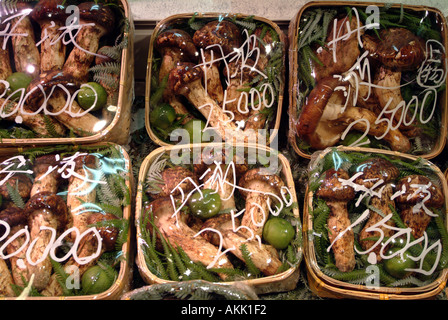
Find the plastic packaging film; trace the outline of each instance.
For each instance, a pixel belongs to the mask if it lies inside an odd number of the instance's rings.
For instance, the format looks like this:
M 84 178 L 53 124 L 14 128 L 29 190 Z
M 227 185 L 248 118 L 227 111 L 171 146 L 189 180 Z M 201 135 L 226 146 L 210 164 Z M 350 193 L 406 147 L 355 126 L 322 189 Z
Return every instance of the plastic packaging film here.
M 283 97 L 286 41 L 284 34 L 275 23 L 263 18 L 237 14 L 195 13 L 171 16 L 158 23 L 151 38 L 148 61 L 146 100 L 146 127 L 151 138 L 160 145 L 174 144 L 178 143 L 231 141 L 257 143 L 268 145 L 276 136 L 280 121 Z M 192 129 L 199 133 L 193 138 Z
M 43 0 L 35 2 L 6 0 L 0 3 L 0 103 L 2 123 L 0 130 L 2 145 L 33 144 L 100 142 L 110 138 L 112 142 L 123 143 L 127 142 L 114 136 L 115 142 L 108 136 L 120 121 L 122 137 L 129 127 L 130 109 L 132 94 L 132 78 L 133 70 L 131 54 L 133 24 L 125 1 L 113 1 L 107 4 L 102 2 L 84 1 Z
M 302 253 L 301 240 L 301 228 L 296 197 L 288 163 L 285 158 L 268 148 L 246 147 L 242 145 L 226 147 L 220 143 L 208 145 L 176 146 L 158 148 L 148 156 L 140 170 L 136 205 L 137 209 L 136 220 L 138 251 L 137 263 L 142 277 L 149 283 L 164 283 L 170 281 L 202 280 L 234 284 L 243 281 L 252 286 L 256 293 L 283 291 L 296 285 Z
M 354 2 L 331 3 L 327 2 L 313 3 L 303 6 L 290 26 L 290 62 L 291 66 L 290 101 L 290 130 L 289 139 L 297 153 L 307 158 L 315 151 L 338 145 L 368 147 L 433 158 L 439 154 L 445 145 L 446 135 L 446 24 L 444 16 L 436 9 L 416 6 L 377 4 Z
M 64 146 L 27 148 L 18 153 L 13 150 L 3 149 L 1 154 L 0 173 L 0 189 L 2 202 L 0 214 L 1 264 L 1 282 L 0 294 L 7 299 L 16 299 L 20 293 L 29 299 L 115 299 L 119 297 L 127 284 L 129 269 L 129 224 L 131 201 L 130 177 L 131 173 L 129 158 L 123 149 L 116 145 L 93 145 L 83 148 Z
M 431 163 L 424 159 L 410 156 L 401 156 L 388 151 L 379 152 L 374 149 L 339 147 L 316 153 L 311 157 L 309 191 L 305 201 L 304 226 L 309 236 L 305 251 L 309 266 L 315 276 L 325 282 L 328 289 L 338 295 L 337 290 L 343 288 L 357 298 L 369 295 L 394 294 L 412 299 L 412 295 L 422 294 L 430 297 L 439 293 L 446 278 L 446 256 L 447 250 L 446 233 L 447 183 L 441 171 Z

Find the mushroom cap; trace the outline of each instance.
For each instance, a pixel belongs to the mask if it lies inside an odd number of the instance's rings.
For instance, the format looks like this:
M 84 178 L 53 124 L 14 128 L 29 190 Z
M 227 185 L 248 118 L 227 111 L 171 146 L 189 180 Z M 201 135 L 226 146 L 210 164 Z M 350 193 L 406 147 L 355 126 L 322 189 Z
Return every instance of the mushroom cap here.
M 403 178 L 398 181 L 396 188 L 396 192 L 401 192 L 395 199 L 398 204 L 404 206 L 414 205 L 418 203 L 423 203 L 427 208 L 434 207 L 439 207 L 443 206 L 445 199 L 443 194 L 439 187 L 431 181 L 428 177 L 421 175 L 411 175 Z
M 120 232 L 118 228 L 111 226 L 103 226 L 101 227 L 96 227 L 102 239 L 102 243 L 107 251 L 112 251 L 115 247 L 116 241 Z M 110 213 L 93 212 L 89 215 L 87 219 L 87 224 L 90 225 L 96 224 L 105 221 L 116 220 L 120 218 Z
M 278 175 L 274 174 L 265 168 L 255 168 L 247 171 L 245 173 L 240 179 L 238 185 L 242 188 L 257 191 L 273 193 L 279 196 L 281 188 L 285 186 L 284 182 Z M 240 193 L 246 198 L 252 191 L 243 190 L 239 189 Z
M 45 21 L 54 21 L 65 22 L 68 16 L 65 10 L 64 0 L 40 0 L 34 7 L 30 14 L 31 18 L 37 22 Z
M 0 220 L 1 220 L 5 222 L 12 228 L 16 226 L 24 226 L 28 224 L 28 221 L 27 216 L 24 211 L 24 210 L 18 207 L 8 207 L 0 212 Z M 4 232 L 6 231 L 4 227 L 2 225 L 0 228 L 0 237 L 3 236 Z
M 7 187 L 8 184 L 14 188 L 16 187 L 16 183 L 18 182 L 18 190 L 21 197 L 25 199 L 25 198 L 29 198 L 33 183 L 32 182 L 28 176 L 24 174 L 15 174 L 6 181 L 5 181 L 3 185 L 0 186 L 0 195 L 5 199 L 11 199 Z
M 188 93 L 189 91 L 188 85 L 192 82 L 203 79 L 203 72 L 202 67 L 196 66 L 192 63 L 186 62 L 181 62 L 174 68 L 170 71 L 168 81 L 168 85 L 171 91 L 181 95 Z
M 362 185 L 368 188 L 370 188 L 374 185 L 381 179 L 383 180 L 383 183 L 386 183 L 396 179 L 399 175 L 399 170 L 391 162 L 381 158 L 374 158 L 361 162 L 356 168 L 356 172 L 362 172 L 364 173 L 355 179 L 355 183 Z
M 97 160 L 96 156 L 89 154 L 84 154 L 78 156 L 73 160 L 75 164 L 73 170 L 78 172 L 82 170 L 85 170 L 86 168 L 95 169 L 97 164 Z M 69 181 L 70 184 L 76 176 L 70 176 Z
M 58 230 L 64 229 L 68 222 L 68 211 L 66 203 L 59 195 L 49 192 L 43 191 L 31 197 L 26 204 L 24 210 L 29 219 L 33 219 L 33 213 L 37 210 L 44 210 L 53 218 L 57 219 L 57 225 Z
M 237 26 L 233 23 L 229 21 L 225 20 L 215 20 L 208 23 L 203 27 L 195 32 L 193 36 L 193 41 L 197 47 L 205 49 L 209 46 L 219 44 L 224 52 L 224 54 L 228 54 L 234 50 L 234 48 L 240 48 L 242 40 L 240 32 Z M 211 47 L 215 52 L 219 49 L 216 47 Z
M 190 181 L 192 180 L 198 185 L 196 174 L 185 168 L 180 166 L 176 166 L 176 167 L 164 169 L 161 174 L 161 177 L 164 183 L 158 185 L 161 190 L 158 194 L 151 193 L 152 198 L 168 197 L 171 195 L 174 197 L 181 195 L 181 189 L 184 193 L 184 194 L 189 192 L 194 189 L 194 184 Z
M 317 196 L 327 201 L 349 201 L 355 198 L 355 193 L 354 188 L 348 185 L 344 185 L 339 179 L 349 179 L 349 175 L 345 170 L 341 169 L 336 170 L 334 169 L 330 169 L 325 172 L 325 177 L 321 185 L 316 192 Z
M 115 16 L 112 10 L 106 5 L 100 3 L 90 2 L 84 2 L 78 5 L 80 15 L 80 19 L 86 22 L 92 22 L 103 27 L 106 31 L 110 31 L 114 28 L 115 20 Z
M 232 79 L 240 80 L 242 85 L 249 82 L 258 74 L 253 68 L 255 68 L 255 61 L 251 59 L 247 59 L 243 65 L 241 60 L 230 61 L 227 65 L 228 67 L 223 69 L 223 73 L 225 77 L 229 77 Z
M 45 92 L 47 94 L 58 85 L 62 85 L 68 90 L 73 92 L 78 89 L 81 85 L 81 83 L 74 79 L 72 75 L 64 72 L 60 70 L 52 70 L 47 72 L 43 72 L 37 77 L 32 80 L 29 85 L 27 89 L 28 98 L 25 103 L 33 109 L 33 108 L 37 109 L 39 107 L 39 103 Z
M 163 52 L 165 48 L 172 48 L 172 47 L 180 49 L 180 50 L 185 57 L 187 61 L 196 61 L 198 54 L 197 50 L 190 35 L 186 32 L 182 30 L 178 29 L 170 29 L 162 32 L 157 36 L 156 41 L 156 47 L 159 51 Z

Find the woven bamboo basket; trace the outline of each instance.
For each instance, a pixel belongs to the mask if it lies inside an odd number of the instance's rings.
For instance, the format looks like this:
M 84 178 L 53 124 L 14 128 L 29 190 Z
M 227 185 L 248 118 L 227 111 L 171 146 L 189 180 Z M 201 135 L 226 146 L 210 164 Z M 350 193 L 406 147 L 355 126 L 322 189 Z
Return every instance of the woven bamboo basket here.
M 349 7 L 366 8 L 369 6 L 376 6 L 382 8 L 387 4 L 376 2 L 338 1 L 312 1 L 305 4 L 291 21 L 289 26 L 288 35 L 290 47 L 289 52 L 289 86 L 288 91 L 290 91 L 288 112 L 289 120 L 288 140 L 297 154 L 309 160 L 312 154 L 300 146 L 298 139 L 296 128 L 302 105 L 298 100 L 301 89 L 299 88 L 298 67 L 300 63 L 298 55 L 298 40 L 300 30 L 299 26 L 302 16 L 307 9 L 328 7 L 329 8 L 336 8 L 345 6 Z M 444 148 L 446 140 L 448 121 L 447 107 L 448 99 L 448 92 L 446 89 L 438 93 L 440 109 L 435 112 L 440 112 L 440 133 L 435 144 L 430 152 L 417 155 L 426 159 L 431 159 L 437 156 Z M 448 42 L 447 25 L 445 17 L 438 9 L 425 6 L 421 6 L 393 4 L 390 8 L 398 8 L 402 7 L 405 10 L 420 12 L 425 11 L 433 13 L 438 17 L 443 46 L 447 47 Z M 443 83 L 448 83 L 446 78 Z
M 304 257 L 306 264 L 308 278 L 311 290 L 320 297 L 343 299 L 341 298 L 358 299 L 381 300 L 403 300 L 432 299 L 437 295 L 445 288 L 448 277 L 448 269 L 443 269 L 440 273 L 436 280 L 429 284 L 419 287 L 408 288 L 402 287 L 388 287 L 382 286 L 370 288 L 361 284 L 354 284 L 334 279 L 323 273 L 319 266 L 317 261 L 313 236 L 313 220 L 309 210 L 313 205 L 313 198 L 314 194 L 307 188 L 306 195 L 304 200 L 303 219 L 303 227 Z M 336 147 L 336 150 L 344 152 L 356 152 L 389 155 L 404 160 L 413 161 L 417 160 L 417 157 L 386 151 L 381 151 L 371 148 Z M 438 167 L 427 161 L 428 167 L 435 172 L 441 183 L 445 199 L 443 211 L 445 222 L 445 228 L 448 224 L 447 206 L 448 204 L 448 189 L 446 180 L 443 174 Z M 328 149 L 317 155 L 321 160 Z
M 31 296 L 25 298 L 28 300 L 108 300 L 116 300 L 120 299 L 121 295 L 131 289 L 132 273 L 132 262 L 134 258 L 134 247 L 135 245 L 132 240 L 134 235 L 132 231 L 133 216 L 131 206 L 132 204 L 123 207 L 123 218 L 129 220 L 126 241 L 122 246 L 121 250 L 123 259 L 121 260 L 118 273 L 116 279 L 109 289 L 101 293 L 88 295 L 70 296 L 45 297 L 41 296 L 37 297 Z M 133 178 L 131 161 L 126 151 L 119 145 L 112 143 L 99 143 L 89 145 L 89 148 L 108 146 L 114 147 L 122 154 L 127 172 L 126 173 L 126 186 L 131 192 L 130 197 L 132 200 L 132 192 Z M 12 156 L 16 156 L 29 149 L 28 147 L 22 148 L 22 147 L 0 148 L 0 158 L 2 162 Z M 74 147 L 73 152 L 79 151 L 79 153 L 83 151 L 82 146 L 78 147 Z M 9 297 L 0 297 L 0 300 L 14 300 L 17 298 Z M 88 152 L 93 149 L 87 149 L 86 152 Z
M 142 229 L 140 225 L 143 212 L 143 195 L 145 191 L 143 189 L 144 182 L 149 168 L 155 159 L 167 152 L 183 150 L 191 150 L 196 148 L 211 147 L 222 149 L 223 145 L 218 143 L 216 144 L 193 144 L 189 146 L 180 146 L 182 145 L 160 147 L 152 152 L 143 162 L 140 169 L 138 186 L 136 198 L 136 213 L 135 222 L 136 228 L 137 248 L 136 265 L 138 266 L 140 274 L 145 282 L 149 284 L 155 284 L 176 283 L 173 281 L 162 279 L 153 274 L 148 268 L 145 259 L 141 246 L 144 241 L 142 237 Z M 296 265 L 281 273 L 274 275 L 241 281 L 218 282 L 215 284 L 220 284 L 238 287 L 238 283 L 242 283 L 247 287 L 252 287 L 256 294 L 294 290 L 300 275 L 300 266 L 302 254 L 302 250 L 299 246 L 297 253 L 298 261 Z M 278 159 L 282 167 L 282 175 L 285 182 L 285 186 L 289 187 L 293 202 L 297 201 L 294 184 L 288 160 L 283 155 L 279 154 Z M 257 148 L 254 150 L 262 150 L 266 152 L 274 151 L 267 146 L 262 149 L 258 146 L 252 146 L 238 145 L 247 148 Z M 300 232 L 301 228 L 300 221 L 296 228 L 296 236 L 301 238 Z M 299 217 L 299 210 L 296 206 L 293 211 L 295 217 Z
M 127 44 L 122 50 L 120 73 L 118 88 L 119 92 L 115 115 L 108 125 L 94 134 L 89 136 L 85 136 L 52 138 L 1 138 L 0 146 L 8 147 L 12 146 L 37 145 L 70 144 L 76 145 L 103 142 L 111 142 L 123 145 L 127 143 L 129 139 L 129 133 L 131 121 L 131 112 L 134 96 L 134 26 L 133 19 L 129 4 L 127 0 L 120 0 L 120 6 L 124 12 L 124 16 L 127 20 L 128 29 L 122 35 L 122 39 L 127 39 Z
M 150 101 L 151 95 L 151 79 L 153 75 L 153 60 L 155 53 L 155 41 L 158 34 L 168 28 L 175 23 L 182 22 L 187 22 L 190 18 L 194 17 L 198 19 L 206 19 L 223 17 L 243 19 L 249 16 L 244 14 L 236 13 L 228 13 L 224 14 L 216 13 L 187 13 L 183 14 L 179 14 L 168 17 L 157 23 L 150 41 L 147 67 L 146 84 L 145 111 L 145 123 L 147 131 L 151 139 L 157 144 L 161 146 L 166 146 L 171 144 L 164 141 L 159 138 L 151 127 L 150 119 L 149 115 L 153 108 Z M 273 142 L 277 135 L 280 124 L 282 110 L 284 90 L 284 82 L 285 81 L 281 81 L 278 90 L 278 102 L 275 106 L 276 110 L 275 117 L 269 129 L 273 131 L 270 133 L 268 142 L 263 141 L 259 144 L 269 144 Z M 284 44 L 282 62 L 285 67 L 287 40 L 288 40 L 284 33 L 277 24 L 263 17 L 253 16 L 253 21 L 263 23 L 273 28 L 280 38 L 280 42 Z M 284 80 L 285 76 L 285 68 L 283 68 L 281 78 Z

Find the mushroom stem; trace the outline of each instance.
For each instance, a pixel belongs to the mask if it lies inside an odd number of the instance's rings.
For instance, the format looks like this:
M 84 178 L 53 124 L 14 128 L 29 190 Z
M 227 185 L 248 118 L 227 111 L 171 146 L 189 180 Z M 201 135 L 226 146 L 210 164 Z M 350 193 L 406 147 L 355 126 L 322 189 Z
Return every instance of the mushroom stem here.
M 21 119 L 21 123 L 25 125 L 31 129 L 40 136 L 46 137 L 51 136 L 55 133 L 59 136 L 64 136 L 66 131 L 65 127 L 60 123 L 51 117 L 39 113 L 35 114 L 28 105 L 24 104 L 22 105 L 22 109 L 24 112 L 17 113 L 4 117 L 3 114 L 8 113 L 7 108 L 18 109 L 16 102 L 3 99 L 0 99 L 0 105 L 2 109 L 2 118 L 6 120 L 15 122 L 18 115 Z M 54 132 L 50 132 L 47 123 L 50 123 L 52 128 Z
M 54 155 L 49 155 L 36 158 L 33 169 L 34 173 L 34 181 L 31 189 L 30 196 L 31 197 L 38 193 L 43 192 L 48 192 L 54 194 L 56 194 L 58 190 L 59 180 L 59 174 L 56 170 L 51 171 L 52 167 L 57 166 L 57 162 Z
M 12 73 L 12 68 L 10 63 L 9 50 L 7 45 L 5 49 L 3 49 L 4 41 L 5 41 L 3 37 L 0 37 L 0 61 L 2 61 L 1 65 L 0 66 L 0 80 L 6 80 Z M 5 90 L 6 89 L 4 85 L 0 83 L 0 95 L 2 95 Z
M 224 98 L 224 90 L 220 79 L 219 62 L 213 61 L 217 58 L 214 58 L 215 55 L 213 51 L 209 50 L 203 52 L 203 56 L 201 66 L 203 71 L 204 77 L 204 82 L 206 91 L 211 98 L 220 106 L 222 105 Z
M 315 194 L 327 202 L 326 203 L 330 210 L 329 216 L 327 222 L 328 230 L 328 234 L 332 250 L 334 254 L 336 267 L 343 272 L 347 272 L 353 270 L 355 266 L 354 241 L 354 233 L 350 226 L 351 224 L 347 208 L 347 203 L 355 197 L 354 190 L 351 186 L 343 184 L 339 179 L 348 179 L 349 177 L 347 172 L 341 169 L 336 170 L 330 169 L 326 171 L 325 177 L 323 182 Z
M 178 219 L 173 215 L 175 210 L 169 197 L 160 198 L 152 202 L 146 209 L 146 211 L 151 210 L 154 217 L 154 221 L 155 225 L 166 239 L 174 246 L 172 247 L 180 246 L 190 258 L 194 262 L 200 262 L 207 266 L 214 262 L 218 255 L 221 255 L 219 259 L 214 266 L 218 268 L 233 268 L 233 266 L 225 255 L 217 248 L 200 236 L 196 236 L 196 232 L 191 229 L 180 218 Z M 227 275 L 220 274 L 221 279 L 225 279 Z
M 28 15 L 26 15 L 13 19 L 15 28 L 14 31 L 15 34 L 25 34 L 23 35 L 16 35 L 12 36 L 12 42 L 14 54 L 15 67 L 18 72 L 23 72 L 29 74 L 34 78 L 38 76 L 40 72 L 40 54 L 36 45 L 34 31 Z M 25 4 L 21 4 L 19 8 L 23 10 L 28 10 Z

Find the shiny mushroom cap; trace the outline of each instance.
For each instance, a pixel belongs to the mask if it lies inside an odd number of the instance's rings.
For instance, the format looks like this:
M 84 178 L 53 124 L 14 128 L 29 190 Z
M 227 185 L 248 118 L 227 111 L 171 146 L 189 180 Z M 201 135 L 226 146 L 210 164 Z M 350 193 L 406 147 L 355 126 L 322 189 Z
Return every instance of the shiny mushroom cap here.
M 45 174 L 50 168 L 51 167 L 56 167 L 59 163 L 59 161 L 57 160 L 55 155 L 45 155 L 43 156 L 37 157 L 34 161 L 33 171 L 35 175 Z M 52 174 L 56 175 L 60 176 L 59 175 L 57 170 L 53 170 Z
M 80 15 L 80 19 L 86 22 L 95 23 L 95 25 L 103 27 L 107 33 L 114 28 L 115 20 L 115 16 L 113 12 L 110 7 L 104 4 L 92 2 L 84 2 L 78 5 Z
M 181 195 L 182 193 L 186 194 L 191 191 L 195 187 L 193 181 L 197 186 L 197 178 L 195 174 L 189 170 L 181 166 L 177 166 L 172 168 L 167 168 L 162 171 L 161 176 L 163 183 L 157 184 L 161 191 L 157 193 L 151 193 L 152 198 L 168 197 L 171 195 L 174 197 Z
M 31 197 L 26 204 L 24 209 L 25 213 L 28 217 L 28 219 L 32 219 L 35 211 L 39 211 L 43 210 L 47 213 L 53 218 L 57 219 L 57 230 L 63 230 L 67 224 L 69 220 L 68 215 L 68 211 L 66 203 L 60 196 L 53 193 L 48 192 L 44 191 L 37 194 Z
M 326 201 L 342 201 L 347 202 L 355 198 L 355 192 L 352 186 L 344 184 L 339 179 L 349 180 L 349 175 L 345 170 L 341 169 L 336 170 L 334 169 L 330 169 L 325 172 L 325 177 L 321 185 L 316 192 L 316 195 L 320 198 Z
M 102 243 L 106 251 L 111 251 L 115 249 L 115 245 L 120 232 L 118 228 L 111 226 L 96 226 L 97 229 L 102 239 Z M 96 212 L 89 215 L 87 219 L 87 225 L 93 225 L 107 221 L 116 220 L 119 218 L 114 215 L 110 213 L 104 213 Z
M 30 14 L 31 18 L 35 21 L 39 23 L 44 21 L 48 21 L 61 22 L 65 23 L 66 19 L 67 19 L 68 15 L 65 10 L 64 0 L 41 0 L 34 6 L 33 10 Z
M 186 58 L 182 61 L 196 61 L 198 56 L 197 50 L 190 35 L 186 32 L 182 30 L 178 29 L 172 29 L 161 32 L 158 36 L 155 43 L 156 47 L 162 54 L 168 49 L 174 48 L 180 50 L 182 55 Z
M 203 77 L 203 73 L 202 69 L 198 66 L 196 66 L 192 63 L 184 62 L 185 63 L 180 63 L 174 68 L 170 71 L 168 81 L 168 85 L 171 90 L 177 94 L 183 95 L 188 93 L 190 91 L 189 84 L 195 81 L 200 81 Z
M 219 53 L 219 45 L 222 49 L 225 55 L 227 55 L 235 49 L 240 47 L 242 42 L 240 32 L 237 26 L 233 23 L 226 20 L 215 20 L 208 23 L 203 27 L 194 33 L 193 40 L 196 46 L 205 49 L 211 49 Z M 214 47 L 207 48 L 212 45 Z
M 241 178 L 238 183 L 240 187 L 247 190 L 240 190 L 240 192 L 245 198 L 252 192 L 256 192 L 271 193 L 277 195 L 281 195 L 281 188 L 285 186 L 284 182 L 278 175 L 274 174 L 265 168 L 255 168 L 247 171 Z
M 418 203 L 423 203 L 427 208 L 434 207 L 438 208 L 444 205 L 445 199 L 443 194 L 439 187 L 432 182 L 428 177 L 421 175 L 411 175 L 403 178 L 398 181 L 396 188 L 396 192 L 400 194 L 395 199 L 400 206 L 405 206 L 414 205 Z
M 44 97 L 44 93 L 49 94 L 51 90 L 57 89 L 56 86 L 61 85 L 65 88 L 71 92 L 75 91 L 81 86 L 81 82 L 80 82 L 73 78 L 73 76 L 60 70 L 52 70 L 47 72 L 43 72 L 37 77 L 32 80 L 29 85 L 27 89 L 28 96 L 25 103 L 33 110 L 37 110 L 40 106 L 40 100 Z
M 399 175 L 399 169 L 390 162 L 384 159 L 380 158 L 373 158 L 362 162 L 357 166 L 356 171 L 364 173 L 355 179 L 355 183 L 365 186 L 366 188 L 370 188 L 381 180 L 384 182 L 380 184 L 389 182 L 396 179 Z

